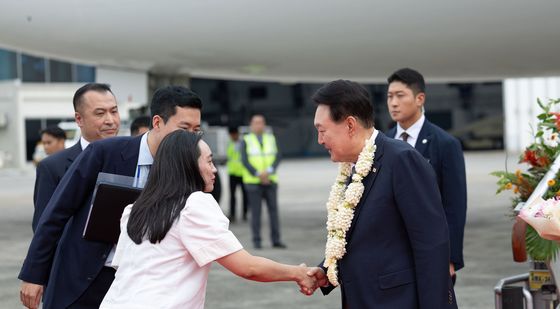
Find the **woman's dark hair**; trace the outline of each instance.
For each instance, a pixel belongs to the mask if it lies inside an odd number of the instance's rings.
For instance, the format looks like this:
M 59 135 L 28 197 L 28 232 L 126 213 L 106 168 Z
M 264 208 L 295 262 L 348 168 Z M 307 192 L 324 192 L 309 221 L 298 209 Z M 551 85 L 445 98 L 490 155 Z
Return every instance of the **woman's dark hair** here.
M 188 197 L 195 191 L 203 191 L 205 184 L 199 169 L 198 162 L 200 151 L 198 144 L 201 139 L 200 135 L 182 130 L 176 130 L 165 137 L 159 146 L 145 186 L 142 192 L 132 208 L 127 227 L 127 234 L 137 245 L 146 239 L 155 244 L 163 240 L 169 230 L 178 219 Z
M 337 124 L 349 116 L 354 116 L 366 128 L 371 128 L 374 124 L 374 114 L 369 92 L 361 85 L 352 81 L 339 79 L 328 83 L 318 89 L 312 97 L 312 100 L 317 104 L 327 105 L 329 107 L 332 120 Z

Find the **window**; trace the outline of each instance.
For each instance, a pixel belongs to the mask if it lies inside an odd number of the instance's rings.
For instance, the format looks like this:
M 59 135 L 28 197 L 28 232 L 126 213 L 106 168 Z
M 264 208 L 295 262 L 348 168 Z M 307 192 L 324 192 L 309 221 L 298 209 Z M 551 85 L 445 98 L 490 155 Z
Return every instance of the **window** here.
M 43 58 L 22 54 L 21 60 L 22 62 L 22 82 L 45 82 L 45 59 Z
M 76 67 L 76 76 L 75 81 L 78 82 L 95 82 L 95 68 L 92 66 L 81 65 L 77 64 Z
M 61 61 L 53 60 L 49 60 L 50 82 L 72 82 L 72 66 L 70 63 Z
M 17 78 L 17 56 L 15 52 L 0 49 L 0 80 L 4 80 L 15 79 Z

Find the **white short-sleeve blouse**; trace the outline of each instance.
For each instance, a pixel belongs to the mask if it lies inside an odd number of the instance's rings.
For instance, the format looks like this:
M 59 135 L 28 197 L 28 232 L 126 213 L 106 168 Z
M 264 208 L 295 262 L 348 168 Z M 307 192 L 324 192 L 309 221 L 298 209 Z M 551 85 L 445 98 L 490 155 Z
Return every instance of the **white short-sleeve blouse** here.
M 211 262 L 242 249 L 242 245 L 229 229 L 229 222 L 211 194 L 196 192 L 189 196 L 178 220 L 160 243 L 154 244 L 145 239 L 139 246 L 131 240 L 126 232 L 126 228 L 132 205 L 125 208 L 120 222 L 121 232 L 112 264 L 117 267 L 115 278 L 100 307 L 106 309 L 117 308 L 121 309 L 132 308 L 138 309 L 147 308 L 204 308 L 206 285 Z

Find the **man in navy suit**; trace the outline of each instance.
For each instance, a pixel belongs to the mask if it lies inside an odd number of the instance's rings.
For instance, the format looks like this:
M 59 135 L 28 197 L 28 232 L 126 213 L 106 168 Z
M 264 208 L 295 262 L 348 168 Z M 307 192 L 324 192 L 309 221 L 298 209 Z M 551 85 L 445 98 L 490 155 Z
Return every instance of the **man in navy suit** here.
M 77 90 L 74 95 L 73 100 L 73 104 L 75 112 L 75 120 L 81 132 L 81 136 L 80 141 L 71 147 L 49 156 L 41 161 L 38 165 L 36 171 L 36 178 L 34 190 L 34 211 L 32 223 L 32 229 L 35 232 L 39 219 L 57 186 L 67 170 L 74 160 L 90 143 L 100 139 L 117 136 L 120 125 L 120 118 L 116 100 L 109 86 L 105 84 L 93 83 L 88 83 Z
M 409 309 L 420 308 L 426 309 L 457 308 L 451 279 L 448 271 L 449 251 L 448 231 L 436 181 L 436 176 L 427 161 L 414 149 L 402 142 L 388 137 L 374 128 L 372 104 L 367 90 L 355 82 L 344 80 L 337 80 L 323 86 L 311 97 L 317 105 L 314 122 L 318 132 L 318 142 L 328 150 L 332 161 L 356 163 L 366 142 L 373 142 L 375 146 L 372 168 L 363 180 L 364 190 L 354 212 L 351 224 L 345 235 L 345 253 L 337 260 L 339 282 L 341 289 L 343 308 L 369 308 L 384 309 L 405 308 Z M 315 276 L 324 294 L 328 294 L 335 287 L 325 275 L 325 268 L 310 269 L 308 275 Z
M 387 104 L 392 119 L 397 122 L 397 126 L 386 132 L 389 137 L 403 140 L 416 149 L 430 164 L 435 172 L 448 225 L 450 238 L 450 257 L 449 270 L 455 282 L 455 272 L 464 267 L 463 252 L 463 237 L 466 218 L 467 198 L 465 164 L 461 146 L 458 140 L 426 119 L 423 112 L 423 108 L 425 101 L 425 84 L 423 76 L 418 72 L 409 68 L 403 68 L 393 73 L 388 79 L 389 84 L 387 98 Z
M 114 244 L 85 240 L 82 236 L 89 211 L 92 195 L 99 172 L 103 172 L 129 176 L 135 176 L 142 180 L 146 178 L 161 140 L 168 134 L 179 129 L 193 131 L 200 131 L 200 123 L 202 103 L 199 97 L 187 88 L 176 86 L 169 86 L 156 91 L 151 102 L 152 128 L 148 133 L 135 137 L 118 137 L 106 139 L 92 143 L 77 157 L 60 182 L 39 221 L 19 277 L 23 281 L 20 293 L 22 303 L 29 308 L 37 308 L 44 286 L 46 285 L 43 309 L 74 308 L 98 308 L 114 277 L 114 269 L 110 267 L 114 249 Z

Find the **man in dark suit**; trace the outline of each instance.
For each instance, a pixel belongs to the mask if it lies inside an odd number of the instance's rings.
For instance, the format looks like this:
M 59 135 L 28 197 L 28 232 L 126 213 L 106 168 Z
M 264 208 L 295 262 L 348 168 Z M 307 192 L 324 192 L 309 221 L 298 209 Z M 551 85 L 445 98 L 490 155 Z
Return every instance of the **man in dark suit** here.
M 114 248 L 114 244 L 86 240 L 81 237 L 87 220 L 92 195 L 99 171 L 128 176 L 136 176 L 141 180 L 146 178 L 161 140 L 168 134 L 179 129 L 194 131 L 200 131 L 200 120 L 202 104 L 200 98 L 187 88 L 176 86 L 169 86 L 156 91 L 151 102 L 152 124 L 153 129 L 143 135 L 135 137 L 118 137 L 102 140 L 91 144 L 77 157 L 60 182 L 39 221 L 19 277 L 23 281 L 20 292 L 22 303 L 29 308 L 37 308 L 45 284 L 46 288 L 43 309 L 72 308 L 98 308 L 114 277 L 114 269 L 110 267 Z
M 332 161 L 356 163 L 354 175 L 337 179 L 345 190 L 350 186 L 343 183 L 363 184 L 363 190 L 351 217 L 341 220 L 337 216 L 348 209 L 349 200 L 344 198 L 348 192 L 342 194 L 344 202 L 335 200 L 336 211 L 329 210 L 329 219 L 334 215 L 335 226 L 344 226 L 349 218 L 350 225 L 347 231 L 329 228 L 329 238 L 338 237 L 343 247 L 340 255 L 330 267 L 338 266 L 338 280 L 325 277 L 326 266 L 311 269 L 307 275 L 316 276 L 324 294 L 328 294 L 339 283 L 341 287 L 342 308 L 379 308 L 384 309 L 405 308 L 409 309 L 420 308 L 428 309 L 457 308 L 453 288 L 448 270 L 449 252 L 448 230 L 433 170 L 420 154 L 404 143 L 387 137 L 373 127 L 373 110 L 369 94 L 361 85 L 351 81 L 337 80 L 323 86 L 311 97 L 317 105 L 314 122 L 318 132 L 318 142 L 328 150 Z M 373 162 L 364 178 L 355 177 L 363 174 L 362 159 L 358 160 L 361 153 L 367 153 L 366 143 L 374 148 L 367 158 L 373 158 Z M 327 245 L 327 254 L 332 250 L 337 251 L 342 249 Z M 329 209 L 334 206 L 329 200 Z
M 120 118 L 116 100 L 109 86 L 105 84 L 93 83 L 88 83 L 77 90 L 74 95 L 73 100 L 73 104 L 75 112 L 75 119 L 81 133 L 80 141 L 71 147 L 56 153 L 42 160 L 39 163 L 36 170 L 36 178 L 34 190 L 34 211 L 32 223 L 32 229 L 35 232 L 39 219 L 52 195 L 66 171 L 75 159 L 88 144 L 102 138 L 113 137 L 117 135 L 120 125 Z
M 389 86 L 388 90 L 387 103 L 391 118 L 397 122 L 396 126 L 387 132 L 388 137 L 404 140 L 416 149 L 431 165 L 437 176 L 437 183 L 439 188 L 449 230 L 450 240 L 450 257 L 449 270 L 455 282 L 455 272 L 464 267 L 463 252 L 463 237 L 466 218 L 467 198 L 465 164 L 461 146 L 458 140 L 426 119 L 423 112 L 423 108 L 425 101 L 425 84 L 423 76 L 413 69 L 405 68 L 396 71 L 388 79 Z

